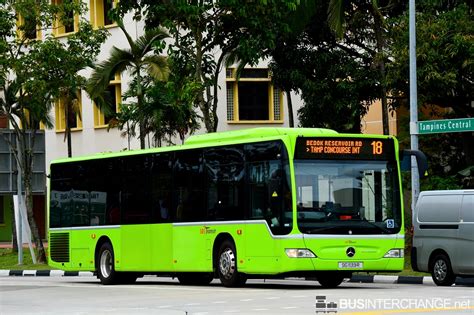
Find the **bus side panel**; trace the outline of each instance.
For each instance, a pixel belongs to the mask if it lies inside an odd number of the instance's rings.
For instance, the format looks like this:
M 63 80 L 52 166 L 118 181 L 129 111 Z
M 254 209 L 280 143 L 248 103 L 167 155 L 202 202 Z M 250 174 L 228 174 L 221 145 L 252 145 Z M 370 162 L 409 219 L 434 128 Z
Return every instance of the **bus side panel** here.
M 161 272 L 170 272 L 174 271 L 173 254 L 173 227 L 171 223 L 166 224 L 156 224 L 151 226 L 151 237 L 152 241 L 151 254 L 152 259 L 151 262 L 151 270 Z
M 212 272 L 212 260 L 211 262 L 212 253 L 209 247 L 209 235 L 204 232 L 205 228 L 199 225 L 175 225 L 173 231 L 173 256 L 174 270 L 177 272 Z
M 115 258 L 120 262 L 121 253 L 120 246 L 120 228 L 114 229 L 98 229 L 72 230 L 50 231 L 49 235 L 48 264 L 52 267 L 68 271 L 95 271 L 95 253 L 98 240 L 103 236 L 111 240 L 114 251 Z M 68 241 L 58 243 L 51 240 L 59 236 L 63 236 L 67 234 L 67 238 L 60 237 L 64 240 L 68 239 Z M 55 257 L 67 257 L 63 254 L 69 255 L 69 259 L 56 259 L 62 261 L 54 261 Z M 116 267 L 119 271 L 120 263 L 117 263 Z M 68 252 L 62 253 L 64 251 Z
M 151 225 L 145 224 L 141 225 L 121 225 L 121 238 L 122 240 L 121 245 L 122 253 L 124 253 L 121 258 L 121 267 L 116 269 L 120 271 L 147 271 L 151 270 L 151 259 L 152 253 L 151 249 L 153 244 L 151 237 Z

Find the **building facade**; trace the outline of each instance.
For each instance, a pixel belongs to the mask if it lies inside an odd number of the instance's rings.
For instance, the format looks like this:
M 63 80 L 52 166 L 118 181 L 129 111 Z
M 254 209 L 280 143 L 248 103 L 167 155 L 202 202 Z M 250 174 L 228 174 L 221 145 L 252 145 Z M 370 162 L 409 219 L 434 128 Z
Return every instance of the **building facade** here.
M 223 131 L 262 126 L 289 127 L 286 97 L 283 92 L 274 86 L 266 62 L 262 61 L 258 66 L 244 69 L 237 81 L 235 67 L 224 68 L 219 75 L 218 80 L 220 88 L 217 93 L 218 103 L 217 111 L 219 120 L 218 131 Z M 139 138 L 126 139 L 119 130 L 108 127 L 109 119 L 88 96 L 84 90 L 78 91 L 80 112 L 72 121 L 72 156 L 82 156 L 105 152 L 113 152 L 129 149 L 139 149 Z M 115 6 L 117 0 L 82 0 L 89 10 L 82 17 L 76 16 L 73 23 L 65 25 L 56 20 L 53 30 L 49 32 L 32 29 L 26 35 L 33 40 L 40 40 L 46 36 L 51 35 L 62 41 L 78 30 L 79 19 L 85 19 L 95 27 L 105 27 L 110 33 L 97 58 L 98 62 L 107 59 L 113 46 L 120 48 L 128 48 L 128 43 L 121 29 L 106 14 Z M 64 100 L 57 100 L 51 113 L 54 120 L 54 129 L 45 129 L 45 163 L 47 174 L 52 160 L 67 157 L 67 144 L 65 140 L 65 127 Z M 0 241 L 5 241 L 11 233 L 11 198 L 0 196 Z M 124 72 L 116 75 L 109 83 L 109 91 L 115 101 L 115 111 L 121 102 L 123 93 L 129 88 L 130 73 Z M 123 20 L 127 32 L 135 39 L 144 33 L 144 24 L 133 20 L 129 13 Z M 377 113 L 381 111 L 376 109 L 363 120 L 366 131 L 380 133 L 381 129 L 373 129 L 373 120 L 378 121 Z M 291 95 L 296 127 L 299 125 L 297 111 L 304 104 L 298 95 Z M 45 217 L 44 199 L 37 198 L 35 205 L 39 216 Z M 80 73 L 87 78 L 91 75 L 91 68 Z M 40 220 L 41 229 L 44 235 L 46 220 Z M 8 125 L 0 117 L 0 127 Z M 205 133 L 202 123 L 201 128 L 195 133 Z M 63 0 L 52 0 L 55 4 L 60 4 Z M 23 23 L 20 16 L 19 23 Z

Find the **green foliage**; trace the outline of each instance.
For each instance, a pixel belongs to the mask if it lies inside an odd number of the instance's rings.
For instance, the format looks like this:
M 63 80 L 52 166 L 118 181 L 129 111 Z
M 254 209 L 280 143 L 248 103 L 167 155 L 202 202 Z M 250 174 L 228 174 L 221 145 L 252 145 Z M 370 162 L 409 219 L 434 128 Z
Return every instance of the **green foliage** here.
M 451 190 L 460 189 L 463 187 L 458 183 L 458 179 L 452 176 L 447 176 L 449 177 L 444 176 L 432 175 L 434 176 L 429 176 L 421 182 L 421 191 L 430 190 Z
M 273 58 L 270 66 L 275 83 L 286 91 L 299 91 L 305 103 L 298 113 L 301 125 L 305 127 L 321 127 L 334 129 L 343 132 L 360 132 L 360 117 L 365 114 L 370 103 L 376 99 L 380 92 L 378 73 L 374 68 L 370 54 L 357 47 L 352 47 L 348 44 L 339 42 L 332 33 L 327 22 L 328 4 L 323 1 L 317 1 L 315 9 L 316 13 L 310 23 L 301 33 L 282 39 L 272 53 Z
M 28 39 L 36 36 L 36 27 L 43 32 L 51 31 L 55 15 L 60 17 L 65 22 L 70 13 L 81 13 L 84 7 L 78 1 L 64 1 L 60 6 L 52 5 L 49 0 L 2 0 L 0 4 L 0 89 L 4 91 L 5 96 L 0 99 L 0 115 L 6 115 L 13 128 L 15 136 L 15 141 L 11 143 L 7 141 L 11 148 L 20 167 L 26 198 L 26 205 L 29 221 L 32 231 L 34 240 L 39 251 L 39 261 L 44 261 L 44 251 L 33 214 L 32 193 L 31 189 L 33 156 L 32 155 L 36 132 L 41 121 L 46 127 L 53 127 L 49 114 L 54 100 L 64 94 L 76 95 L 70 91 L 75 91 L 84 85 L 85 79 L 77 73 L 91 64 L 100 49 L 100 44 L 106 39 L 106 32 L 102 30 L 95 30 L 87 23 L 80 23 L 79 31 L 65 39 L 61 40 L 48 36 L 42 40 Z M 73 111 L 75 101 L 71 97 L 70 106 Z M 17 29 L 17 20 L 22 21 Z
M 107 89 L 110 80 L 114 77 L 116 73 L 121 73 L 126 70 L 130 72 L 133 79 L 130 89 L 125 95 L 127 98 L 136 97 L 135 110 L 129 107 L 132 103 L 122 105 L 124 111 L 119 118 L 118 127 L 123 130 L 124 126 L 127 126 L 126 131 L 130 136 L 135 134 L 133 130 L 136 125 L 140 130 L 139 134 L 141 150 L 145 148 L 145 138 L 150 132 L 152 124 L 149 121 L 150 114 L 146 98 L 146 94 L 150 85 L 154 81 L 158 81 L 167 80 L 169 73 L 169 68 L 166 58 L 155 53 L 160 51 L 163 46 L 163 40 L 169 36 L 163 28 L 153 28 L 146 30 L 144 34 L 134 41 L 124 27 L 122 20 L 115 21 L 121 29 L 127 39 L 129 45 L 129 49 L 121 49 L 113 46 L 108 59 L 95 65 L 91 77 L 87 83 L 87 91 L 96 104 L 107 114 L 107 109 L 116 104 L 110 104 L 110 98 L 107 94 Z M 129 122 L 123 119 L 130 119 Z
M 419 112 L 419 120 L 441 119 L 474 117 L 474 109 L 471 105 L 474 95 L 473 61 L 474 57 L 474 21 L 472 17 L 472 4 L 468 1 L 419 1 L 417 5 L 416 25 L 417 39 L 417 81 Z M 436 182 L 440 182 L 439 187 L 460 187 L 461 177 L 455 177 L 458 172 L 474 164 L 474 138 L 472 133 L 445 133 L 447 134 L 425 135 L 420 138 L 420 148 L 427 154 L 431 171 L 430 182 L 426 187 L 437 187 Z M 408 78 L 409 66 L 408 37 L 408 11 L 401 16 L 390 20 L 390 37 L 393 41 L 391 48 L 392 62 L 388 65 L 387 80 L 396 106 L 407 106 L 409 93 Z M 399 123 L 402 140 L 408 144 L 408 121 Z M 473 185 L 465 181 L 465 188 Z
M 230 64 L 238 60 L 242 66 L 248 63 L 253 64 L 263 57 L 268 55 L 269 51 L 275 47 L 280 34 L 288 32 L 289 28 L 287 18 L 297 8 L 298 0 L 254 1 L 250 2 L 233 0 L 217 1 L 201 1 L 197 2 L 176 0 L 170 1 L 157 1 L 147 0 L 137 1 L 126 0 L 120 1 L 119 12 L 123 14 L 131 10 L 136 10 L 135 18 L 146 16 L 146 27 L 151 28 L 160 25 L 168 29 L 174 41 L 170 43 L 169 55 L 173 54 L 175 59 L 183 61 L 183 65 L 181 75 L 186 72 L 187 78 L 186 82 L 193 82 L 192 85 L 199 88 L 195 89 L 194 105 L 201 111 L 204 124 L 207 132 L 216 132 L 218 123 L 217 110 L 218 75 L 225 64 Z M 187 90 L 181 88 L 177 90 Z

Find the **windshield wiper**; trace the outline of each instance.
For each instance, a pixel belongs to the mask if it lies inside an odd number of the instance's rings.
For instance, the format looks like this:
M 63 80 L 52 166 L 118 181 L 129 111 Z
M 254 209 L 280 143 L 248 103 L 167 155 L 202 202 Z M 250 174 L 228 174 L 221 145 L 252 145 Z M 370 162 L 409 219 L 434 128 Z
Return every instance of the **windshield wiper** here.
M 311 234 L 315 234 L 319 232 L 324 231 L 336 229 L 341 228 L 348 228 L 347 226 L 333 225 L 331 226 L 324 227 L 312 229 L 304 231 L 304 233 Z
M 364 218 L 360 218 L 362 219 L 354 220 L 353 221 L 359 222 L 363 222 L 384 232 L 384 233 L 391 234 L 391 231 L 388 229 L 378 225 L 373 222 L 370 221 Z

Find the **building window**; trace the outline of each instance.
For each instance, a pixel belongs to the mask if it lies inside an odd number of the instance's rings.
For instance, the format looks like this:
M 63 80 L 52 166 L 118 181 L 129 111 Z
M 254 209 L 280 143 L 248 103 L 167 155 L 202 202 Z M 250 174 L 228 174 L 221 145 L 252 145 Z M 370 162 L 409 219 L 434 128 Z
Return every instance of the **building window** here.
M 44 124 L 41 122 L 34 120 L 29 110 L 28 109 L 24 109 L 24 114 L 27 125 L 26 127 L 27 129 L 44 130 L 45 128 Z M 20 128 L 24 128 L 23 125 L 23 124 L 20 120 L 19 124 Z
M 21 39 L 33 40 L 37 39 L 41 39 L 41 31 L 37 24 L 37 19 L 35 14 L 33 12 L 33 14 L 26 16 L 18 14 L 17 17 L 17 36 Z
M 56 36 L 61 36 L 70 34 L 78 31 L 79 27 L 79 15 L 74 13 L 72 9 L 73 8 L 63 7 L 64 8 L 60 14 L 59 12 L 54 21 L 53 30 L 53 34 Z M 64 0 L 52 0 L 52 4 L 57 6 L 61 6 L 64 4 Z
M 107 89 L 105 97 L 110 107 L 108 111 L 101 110 L 94 102 L 94 126 L 99 128 L 108 126 L 109 122 L 115 117 L 119 109 L 119 105 L 121 102 L 121 78 L 119 73 L 116 73 L 114 79 L 115 80 L 111 80 Z
M 229 67 L 226 71 L 227 117 L 228 122 L 233 123 L 241 122 L 244 123 L 263 123 L 265 122 L 278 123 L 283 123 L 282 110 L 282 92 L 272 84 L 268 69 L 251 68 L 243 69 L 237 81 L 236 69 Z
M 116 25 L 110 17 L 109 12 L 117 5 L 117 0 L 90 0 L 90 4 L 91 24 L 95 27 L 107 26 Z
M 69 127 L 73 130 L 78 130 L 82 129 L 82 119 L 81 121 L 82 113 L 82 100 L 81 93 L 79 90 L 77 93 L 77 97 L 73 98 L 63 96 L 55 101 L 55 113 L 56 131 L 60 132 L 65 131 L 66 127 L 66 104 L 70 103 L 70 108 L 68 118 Z

